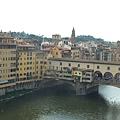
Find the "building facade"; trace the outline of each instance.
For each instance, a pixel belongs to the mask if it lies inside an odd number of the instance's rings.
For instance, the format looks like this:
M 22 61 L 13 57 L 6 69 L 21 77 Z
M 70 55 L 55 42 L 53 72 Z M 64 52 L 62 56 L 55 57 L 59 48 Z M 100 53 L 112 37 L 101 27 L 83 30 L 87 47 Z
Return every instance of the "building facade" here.
M 9 86 L 10 83 L 14 83 L 16 80 L 16 61 L 17 49 L 16 42 L 13 37 L 7 36 L 0 36 L 0 84 L 5 84 Z

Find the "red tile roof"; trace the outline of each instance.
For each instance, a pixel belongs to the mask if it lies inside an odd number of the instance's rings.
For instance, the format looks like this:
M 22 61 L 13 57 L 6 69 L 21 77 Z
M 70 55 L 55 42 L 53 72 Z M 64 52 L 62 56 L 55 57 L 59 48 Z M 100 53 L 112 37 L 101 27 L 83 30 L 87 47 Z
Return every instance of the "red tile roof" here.
M 68 39 L 68 41 L 72 41 L 76 39 L 72 37 Z
M 30 44 L 19 44 L 16 46 L 21 47 L 36 47 L 34 45 Z

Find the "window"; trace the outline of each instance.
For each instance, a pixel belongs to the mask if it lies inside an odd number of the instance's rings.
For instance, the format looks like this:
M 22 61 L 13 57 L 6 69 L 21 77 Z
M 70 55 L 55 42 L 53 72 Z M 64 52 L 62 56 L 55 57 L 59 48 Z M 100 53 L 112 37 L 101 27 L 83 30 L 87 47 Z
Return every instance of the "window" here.
M 68 66 L 71 66 L 71 63 L 69 63 Z
M 44 64 L 47 64 L 47 62 L 44 62 Z
M 43 61 L 40 61 L 40 64 L 43 64 Z
M 2 67 L 2 64 L 0 64 L 0 67 Z
M 62 65 L 62 63 L 59 64 Z
M 42 75 L 42 71 L 40 71 L 40 75 Z
M 0 42 L 2 43 L 2 38 L 0 38 Z
M 97 66 L 97 70 L 98 69 L 101 67 Z
M 87 65 L 87 69 L 88 68 L 91 66 Z
M 48 63 L 51 64 L 51 62 Z
M 58 55 L 58 52 L 56 52 L 56 55 Z
M 120 68 L 117 69 L 120 71 Z
M 78 67 L 80 67 L 80 64 L 78 64 Z
M 107 70 L 110 70 L 110 67 L 107 67 Z

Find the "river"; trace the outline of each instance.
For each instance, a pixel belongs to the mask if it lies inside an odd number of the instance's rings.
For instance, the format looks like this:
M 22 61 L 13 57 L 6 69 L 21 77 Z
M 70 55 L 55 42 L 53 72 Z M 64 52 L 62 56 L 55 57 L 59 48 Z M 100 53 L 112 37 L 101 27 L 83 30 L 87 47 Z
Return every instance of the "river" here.
M 35 91 L 32 93 L 27 94 L 22 96 L 18 98 L 15 98 L 7 102 L 4 102 L 0 103 L 0 120 L 120 120 L 120 89 L 110 86 L 100 86 L 99 89 L 99 93 L 95 93 L 90 95 L 84 96 L 77 96 L 73 93 L 71 91 L 67 91 L 63 90 L 63 91 L 58 87 Z

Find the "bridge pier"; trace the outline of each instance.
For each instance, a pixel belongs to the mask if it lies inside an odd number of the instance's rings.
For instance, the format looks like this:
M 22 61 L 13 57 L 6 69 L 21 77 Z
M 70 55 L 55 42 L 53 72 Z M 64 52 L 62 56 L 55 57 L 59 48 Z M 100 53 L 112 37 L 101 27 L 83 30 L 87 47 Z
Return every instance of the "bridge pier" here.
M 84 83 L 76 82 L 76 95 L 86 95 L 91 93 L 98 92 L 98 89 L 99 85 L 97 84 L 88 83 Z

